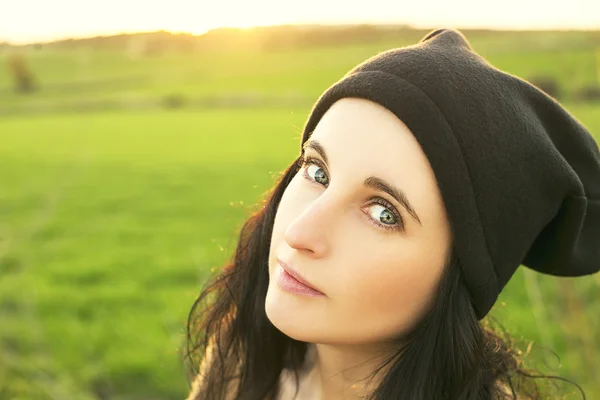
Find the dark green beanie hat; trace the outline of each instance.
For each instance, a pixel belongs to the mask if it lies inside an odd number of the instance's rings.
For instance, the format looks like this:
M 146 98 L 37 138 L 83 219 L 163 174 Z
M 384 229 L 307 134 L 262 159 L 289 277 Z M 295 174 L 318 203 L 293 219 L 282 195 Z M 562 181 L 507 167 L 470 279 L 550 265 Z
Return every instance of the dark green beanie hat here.
M 464 35 L 455 29 L 440 29 L 431 32 L 415 45 L 386 51 L 371 57 L 354 68 L 324 92 L 314 105 L 305 125 L 301 145 L 307 140 L 321 118 L 333 103 L 342 98 L 351 97 L 367 99 L 386 107 L 408 126 L 426 154 L 436 177 L 454 233 L 454 248 L 473 300 L 473 305 L 478 318 L 482 319 L 492 308 L 500 292 L 520 265 L 554 276 L 582 276 L 600 271 L 600 154 L 598 145 L 586 128 L 552 98 L 526 81 L 497 69 L 473 51 Z

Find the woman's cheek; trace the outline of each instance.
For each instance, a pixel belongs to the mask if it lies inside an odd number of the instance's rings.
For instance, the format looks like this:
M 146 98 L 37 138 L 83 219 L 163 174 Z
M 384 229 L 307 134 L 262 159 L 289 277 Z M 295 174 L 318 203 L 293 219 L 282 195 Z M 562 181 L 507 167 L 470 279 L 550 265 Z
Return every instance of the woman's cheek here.
M 429 286 L 423 281 L 427 279 L 418 269 L 418 264 L 410 257 L 403 257 L 402 255 L 410 252 L 409 248 L 391 254 L 385 251 L 385 247 L 378 248 L 374 243 L 370 251 L 356 251 L 344 259 L 340 264 L 345 265 L 344 279 L 338 283 L 341 289 L 345 289 L 346 294 L 354 294 L 351 298 L 356 300 L 356 306 L 371 305 L 375 309 L 397 308 L 398 301 L 409 301 L 414 300 L 419 301 L 419 293 Z M 376 257 L 380 253 L 384 257 Z M 361 247 L 353 247 L 357 250 Z

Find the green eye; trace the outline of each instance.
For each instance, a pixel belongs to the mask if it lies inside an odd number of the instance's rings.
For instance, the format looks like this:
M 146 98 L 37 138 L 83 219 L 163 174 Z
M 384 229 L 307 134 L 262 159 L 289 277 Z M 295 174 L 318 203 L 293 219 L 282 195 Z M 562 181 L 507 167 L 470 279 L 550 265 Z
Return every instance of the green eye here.
M 393 231 L 404 231 L 404 226 L 402 218 L 394 206 L 386 200 L 380 197 L 378 197 L 373 199 L 372 203 L 363 209 L 364 214 L 368 215 L 368 221 L 372 224 L 383 229 Z
M 397 223 L 396 218 L 394 214 L 381 205 L 375 204 L 370 208 L 376 212 L 369 212 L 369 215 L 376 220 L 386 225 L 393 225 Z
M 314 164 L 310 164 L 306 169 L 306 172 L 311 179 L 318 183 L 323 185 L 327 185 L 328 183 L 328 179 L 326 175 L 324 170 L 320 167 Z

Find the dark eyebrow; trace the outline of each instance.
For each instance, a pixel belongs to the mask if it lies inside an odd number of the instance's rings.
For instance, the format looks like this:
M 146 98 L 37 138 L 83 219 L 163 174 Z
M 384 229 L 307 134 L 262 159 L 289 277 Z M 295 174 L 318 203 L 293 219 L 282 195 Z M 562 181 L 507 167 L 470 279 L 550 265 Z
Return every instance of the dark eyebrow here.
M 410 203 L 406 195 L 402 191 L 380 178 L 372 176 L 365 179 L 363 183 L 365 187 L 384 192 L 394 198 L 398 203 L 402 205 L 415 221 L 421 226 L 423 226 L 416 212 Z M 308 148 L 314 149 L 323 159 L 328 165 L 328 161 L 325 150 L 321 143 L 314 139 L 312 139 L 305 142 L 303 146 L 304 151 Z
M 371 176 L 364 180 L 364 186 L 377 190 L 382 191 L 388 194 L 404 207 L 407 211 L 420 226 L 423 226 L 416 212 L 408 200 L 408 199 L 404 193 L 382 179 L 377 177 Z
M 328 159 L 324 148 L 321 143 L 316 140 L 311 139 L 311 140 L 306 141 L 304 145 L 303 144 L 303 149 L 306 150 L 307 148 L 311 148 L 314 150 L 322 157 L 326 164 L 328 164 Z

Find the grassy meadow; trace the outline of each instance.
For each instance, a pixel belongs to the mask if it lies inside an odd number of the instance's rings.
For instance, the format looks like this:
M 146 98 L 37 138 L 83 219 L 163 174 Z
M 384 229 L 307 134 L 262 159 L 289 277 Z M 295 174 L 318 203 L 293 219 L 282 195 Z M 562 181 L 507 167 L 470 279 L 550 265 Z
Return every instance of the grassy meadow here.
M 384 49 L 415 43 L 421 33 L 393 41 L 265 52 L 244 49 L 197 54 L 168 54 L 158 57 L 133 57 L 125 51 L 44 49 L 28 52 L 28 59 L 42 90 L 28 95 L 13 93 L 7 69 L 0 69 L 0 399 L 148 400 L 183 399 L 189 389 L 181 356 L 187 313 L 208 273 L 230 259 L 239 227 L 284 168 L 298 155 L 301 129 L 312 104 L 319 94 L 356 64 Z M 530 342 L 542 372 L 568 378 L 580 384 L 590 399 L 600 398 L 600 274 L 576 279 L 548 277 L 520 267 L 491 312 L 525 348 Z M 470 37 L 473 48 L 499 68 L 522 77 L 552 76 L 565 91 L 564 105 L 600 139 L 600 102 L 575 101 L 569 96 L 583 86 L 600 82 L 600 35 L 588 33 L 545 33 L 496 33 Z M 184 107 L 180 109 L 116 107 L 90 112 L 76 112 L 78 103 L 103 101 L 121 106 L 174 95 L 186 98 L 253 96 L 276 99 L 295 98 L 276 107 Z

